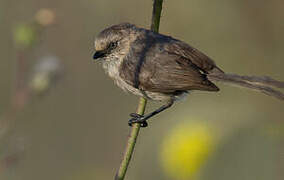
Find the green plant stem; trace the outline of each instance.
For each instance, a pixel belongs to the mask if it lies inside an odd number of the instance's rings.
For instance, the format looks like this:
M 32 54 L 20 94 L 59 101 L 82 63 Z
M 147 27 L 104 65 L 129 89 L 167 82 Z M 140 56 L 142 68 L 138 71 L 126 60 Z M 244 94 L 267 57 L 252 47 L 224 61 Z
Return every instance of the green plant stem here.
M 151 30 L 155 32 L 158 32 L 159 31 L 160 19 L 161 15 L 162 7 L 163 0 L 154 0 L 152 15 Z
M 123 180 L 126 174 L 134 149 L 138 136 L 140 129 L 140 123 L 136 123 L 132 125 L 132 126 L 130 134 L 128 138 L 128 140 L 125 152 L 118 171 L 115 177 L 115 180 Z M 152 15 L 151 27 L 151 31 L 158 32 L 159 28 L 163 0 L 154 0 Z M 147 102 L 146 98 L 141 97 L 139 101 L 138 107 L 136 112 L 138 113 L 136 114 L 144 115 L 145 110 Z
M 133 123 L 131 130 L 130 135 L 129 135 L 127 144 L 126 149 L 124 154 L 123 159 L 121 163 L 118 171 L 116 175 L 115 180 L 123 180 L 125 176 L 126 172 L 132 156 L 136 142 L 140 129 L 140 125 L 139 123 L 135 123 L 134 125 Z M 137 114 L 143 115 L 145 111 L 147 101 L 145 98 L 141 97 L 139 101 L 138 107 L 136 113 L 137 111 Z

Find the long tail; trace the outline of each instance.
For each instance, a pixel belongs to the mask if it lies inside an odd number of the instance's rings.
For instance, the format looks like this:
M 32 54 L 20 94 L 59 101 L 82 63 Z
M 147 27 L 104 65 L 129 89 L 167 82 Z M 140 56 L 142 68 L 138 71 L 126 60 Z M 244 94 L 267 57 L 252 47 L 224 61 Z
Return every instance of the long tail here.
M 273 88 L 284 88 L 284 82 L 278 81 L 271 78 L 267 76 L 241 76 L 241 75 L 225 73 L 219 71 L 217 72 L 213 72 L 208 74 L 208 79 L 212 81 L 218 81 L 235 85 L 252 89 L 263 93 L 267 95 L 272 96 L 278 99 L 283 100 L 284 100 L 284 94 L 281 92 Z

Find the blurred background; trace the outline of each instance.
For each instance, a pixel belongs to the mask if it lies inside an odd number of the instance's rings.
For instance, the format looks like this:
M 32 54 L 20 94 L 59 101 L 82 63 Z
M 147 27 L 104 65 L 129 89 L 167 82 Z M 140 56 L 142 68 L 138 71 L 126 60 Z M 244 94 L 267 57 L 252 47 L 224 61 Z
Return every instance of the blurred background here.
M 130 129 L 127 124 L 129 113 L 136 111 L 138 98 L 123 92 L 113 84 L 112 80 L 106 76 L 100 64 L 92 61 L 93 45 L 94 37 L 105 27 L 122 22 L 131 22 L 143 27 L 149 27 L 152 9 L 152 0 L 143 1 L 119 0 L 121 1 L 97 0 L 68 1 L 64 0 L 34 0 L 16 1 L 0 0 L 1 57 L 0 67 L 0 180 L 29 180 L 33 179 L 74 180 L 112 179 L 119 165 Z M 235 179 L 282 180 L 284 176 L 284 103 L 276 99 L 250 90 L 218 84 L 221 90 L 219 93 L 194 92 L 184 101 L 176 103 L 173 107 L 150 121 L 149 127 L 141 130 L 135 151 L 126 179 L 181 180 L 220 180 Z M 284 1 L 278 0 L 263 1 L 253 0 L 223 0 L 219 1 L 205 0 L 189 0 L 175 1 L 165 0 L 163 8 L 160 32 L 183 40 L 207 54 L 226 72 L 250 75 L 268 75 L 279 80 L 284 80 L 284 45 Z M 151 111 L 161 104 L 149 102 L 146 111 Z

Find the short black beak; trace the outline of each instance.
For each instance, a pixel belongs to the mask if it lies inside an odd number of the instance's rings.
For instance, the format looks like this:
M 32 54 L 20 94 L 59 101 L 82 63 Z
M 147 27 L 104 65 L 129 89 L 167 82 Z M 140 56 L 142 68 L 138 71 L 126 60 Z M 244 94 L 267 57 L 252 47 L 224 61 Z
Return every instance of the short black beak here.
M 96 51 L 98 52 L 95 52 L 94 56 L 93 54 L 93 59 L 97 59 L 104 56 L 105 54 L 105 53 L 101 51 Z

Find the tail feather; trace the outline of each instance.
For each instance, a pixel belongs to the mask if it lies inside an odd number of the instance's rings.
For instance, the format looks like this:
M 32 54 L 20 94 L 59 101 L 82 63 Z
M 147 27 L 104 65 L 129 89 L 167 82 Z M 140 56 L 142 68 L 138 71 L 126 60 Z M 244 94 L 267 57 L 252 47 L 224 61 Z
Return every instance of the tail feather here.
M 284 88 L 284 82 L 278 81 L 271 78 L 267 76 L 242 76 L 235 74 L 233 74 L 218 72 L 216 73 L 211 73 L 207 76 L 209 80 L 214 81 L 218 81 L 231 84 L 240 86 L 255 90 L 263 93 L 267 95 L 272 96 L 278 99 L 283 100 L 284 100 L 284 94 L 281 92 L 272 88 Z

